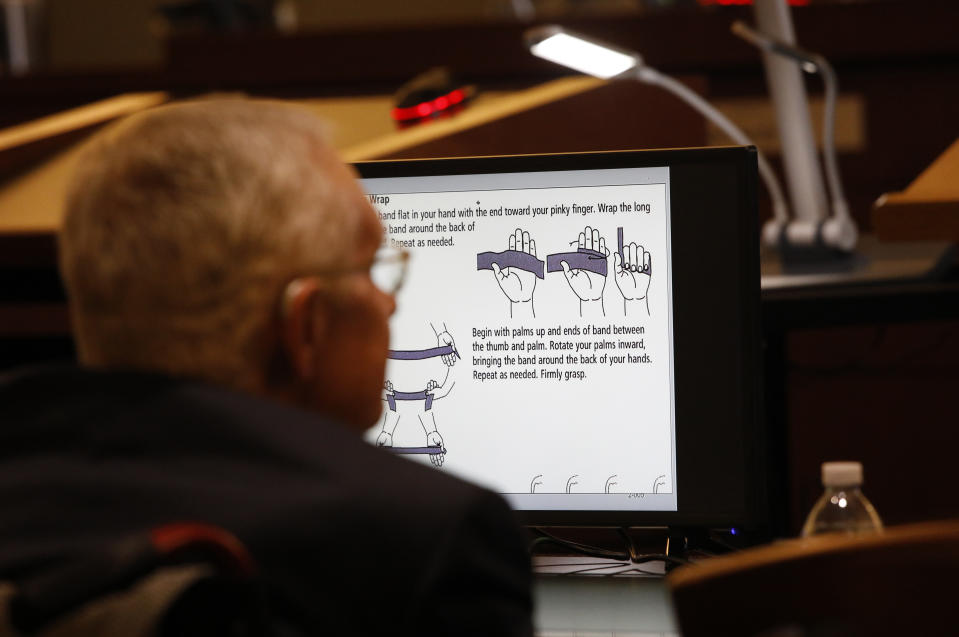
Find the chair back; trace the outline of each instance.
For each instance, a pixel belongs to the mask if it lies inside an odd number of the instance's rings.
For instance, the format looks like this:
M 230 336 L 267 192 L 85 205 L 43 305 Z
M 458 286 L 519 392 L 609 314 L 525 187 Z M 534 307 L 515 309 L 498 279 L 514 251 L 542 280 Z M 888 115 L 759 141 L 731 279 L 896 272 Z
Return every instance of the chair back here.
M 687 637 L 732 635 L 810 637 L 885 635 L 959 635 L 959 520 L 887 528 L 883 533 L 857 536 L 827 535 L 784 541 L 676 569 L 667 579 L 682 634 Z
M 139 533 L 17 582 L 0 582 L 0 637 L 90 637 L 121 634 L 125 637 L 200 637 L 244 637 L 271 633 L 263 593 L 255 576 L 255 566 L 245 547 L 231 534 L 214 526 L 192 523 L 177 523 Z

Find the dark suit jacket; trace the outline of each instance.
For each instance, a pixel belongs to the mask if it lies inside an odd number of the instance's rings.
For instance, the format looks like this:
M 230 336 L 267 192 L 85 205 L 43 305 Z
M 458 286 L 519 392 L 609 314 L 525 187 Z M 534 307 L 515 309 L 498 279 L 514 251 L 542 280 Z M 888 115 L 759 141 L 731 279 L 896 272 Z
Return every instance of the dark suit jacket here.
M 128 534 L 173 521 L 194 520 L 217 524 L 235 533 L 250 548 L 267 583 L 292 603 L 293 612 L 317 632 L 358 634 L 531 635 L 531 577 L 521 532 L 505 502 L 495 494 L 366 444 L 356 434 L 317 415 L 205 384 L 145 374 L 96 372 L 76 369 L 51 369 L 8 376 L 0 383 L 0 578 L 17 577 Z

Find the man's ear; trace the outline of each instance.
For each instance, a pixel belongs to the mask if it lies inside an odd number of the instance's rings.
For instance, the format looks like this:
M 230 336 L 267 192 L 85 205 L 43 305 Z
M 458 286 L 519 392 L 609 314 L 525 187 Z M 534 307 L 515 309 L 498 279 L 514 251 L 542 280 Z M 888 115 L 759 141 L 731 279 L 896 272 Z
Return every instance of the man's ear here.
M 300 380 L 307 380 L 313 378 L 317 371 L 318 354 L 326 338 L 329 327 L 329 316 L 325 288 L 313 277 L 295 279 L 289 283 L 284 293 L 284 308 L 281 327 L 283 343 L 294 374 Z

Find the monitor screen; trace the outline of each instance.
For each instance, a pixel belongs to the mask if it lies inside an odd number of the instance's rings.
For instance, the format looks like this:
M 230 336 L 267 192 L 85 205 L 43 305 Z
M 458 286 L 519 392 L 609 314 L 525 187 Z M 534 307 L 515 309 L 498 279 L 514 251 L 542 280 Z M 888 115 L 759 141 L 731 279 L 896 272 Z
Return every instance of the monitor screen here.
M 385 246 L 408 249 L 412 257 L 393 318 L 381 422 L 368 433 L 369 442 L 497 491 L 531 523 L 742 524 L 755 517 L 754 456 L 759 448 L 755 429 L 758 254 L 754 153 L 748 149 L 704 149 L 357 163 L 364 187 L 385 226 Z

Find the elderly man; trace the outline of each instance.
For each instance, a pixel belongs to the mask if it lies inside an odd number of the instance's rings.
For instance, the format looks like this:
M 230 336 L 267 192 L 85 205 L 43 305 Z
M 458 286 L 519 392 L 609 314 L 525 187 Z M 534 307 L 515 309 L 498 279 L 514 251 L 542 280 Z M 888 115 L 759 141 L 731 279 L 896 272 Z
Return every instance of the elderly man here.
M 30 573 L 131 533 L 174 520 L 198 520 L 230 529 L 251 549 L 264 580 L 309 631 L 330 634 L 530 635 L 530 575 L 522 536 L 504 502 L 495 495 L 363 443 L 359 434 L 379 419 L 394 291 L 374 286 L 371 269 L 384 270 L 390 289 L 399 284 L 404 255 L 383 254 L 380 222 L 351 173 L 325 144 L 321 124 L 309 114 L 282 105 L 236 99 L 191 102 L 160 108 L 132 118 L 96 136 L 85 151 L 71 189 L 60 240 L 61 270 L 69 292 L 81 368 L 34 370 L 5 378 L 0 388 L 0 579 Z

